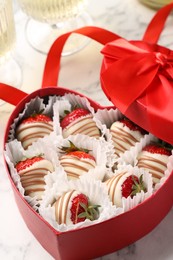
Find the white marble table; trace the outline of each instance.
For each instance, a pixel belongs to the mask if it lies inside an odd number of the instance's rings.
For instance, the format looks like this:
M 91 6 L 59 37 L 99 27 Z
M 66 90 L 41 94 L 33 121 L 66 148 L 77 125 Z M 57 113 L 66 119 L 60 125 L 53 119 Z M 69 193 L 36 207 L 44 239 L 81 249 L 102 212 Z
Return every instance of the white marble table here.
M 0 260 L 35 260 L 39 259 L 46 260 L 51 260 L 52 258 L 41 246 L 36 240 L 27 228 L 18 211 L 3 163 L 2 148 L 3 138 L 6 124 L 9 116 L 14 107 L 6 104 L 0 107 L 0 178 Z M 136 0 L 91 0 L 88 9 L 94 20 L 94 24 L 108 29 L 113 31 L 128 39 L 141 39 L 148 22 L 154 14 L 154 11 L 149 9 L 142 5 Z M 102 46 L 92 41 L 88 46 L 79 53 L 69 57 L 63 58 L 62 65 L 62 70 L 59 85 L 73 89 L 83 93 L 103 104 L 109 104 L 102 92 L 99 83 L 99 71 L 102 57 L 99 52 Z M 170 211 L 166 218 L 149 234 L 132 245 L 117 252 L 102 257 L 97 259 L 111 260 L 115 259 L 120 260 L 173 260 L 173 211 Z M 15 55 L 23 70 L 23 77 L 22 90 L 29 93 L 40 87 L 42 71 L 44 66 L 45 56 L 36 52 L 30 47 L 26 41 L 24 33 L 24 26 L 27 18 L 19 9 L 15 14 L 17 33 L 17 43 Z M 166 31 L 161 38 L 161 43 L 172 48 L 173 36 L 172 19 L 169 18 Z

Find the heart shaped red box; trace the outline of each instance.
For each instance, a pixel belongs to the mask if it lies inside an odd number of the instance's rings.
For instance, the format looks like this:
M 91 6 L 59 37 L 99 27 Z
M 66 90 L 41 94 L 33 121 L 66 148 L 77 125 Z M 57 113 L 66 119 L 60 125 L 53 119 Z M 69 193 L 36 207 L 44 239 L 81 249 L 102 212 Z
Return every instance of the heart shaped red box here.
M 58 232 L 38 214 L 34 210 L 24 199 L 17 189 L 9 173 L 8 165 L 6 164 L 8 174 L 19 210 L 28 227 L 44 248 L 56 259 L 90 259 L 113 252 L 126 246 L 132 243 L 148 233 L 162 220 L 172 207 L 173 201 L 173 191 L 172 187 L 173 177 L 173 171 L 161 187 L 149 198 L 142 203 L 127 212 L 105 221 L 94 225 L 65 232 Z M 66 40 L 70 34 L 69 33 L 56 41 L 52 47 L 48 56 L 43 79 L 43 88 L 34 92 L 29 95 L 19 90 L 13 88 L 4 84 L 0 84 L 1 98 L 13 104 L 17 105 L 9 120 L 6 131 L 5 138 L 5 143 L 7 142 L 11 126 L 13 121 L 24 108 L 25 104 L 37 96 L 44 98 L 53 95 L 63 95 L 66 93 L 72 93 L 82 95 L 68 89 L 53 87 L 44 87 L 52 85 L 52 81 L 56 85 L 59 66 L 57 59 L 60 60 L 61 51 Z M 107 56 L 103 62 L 102 72 L 101 76 L 104 83 L 103 88 L 106 93 L 120 109 L 127 114 L 130 118 L 141 126 L 150 131 L 150 126 L 149 122 L 147 105 L 144 95 L 135 97 L 135 104 L 133 108 L 127 110 L 115 96 L 116 91 L 113 89 L 113 96 L 110 97 L 110 91 L 112 91 L 107 84 L 105 84 L 104 72 L 112 61 L 112 57 L 109 57 L 106 63 Z M 115 41 L 120 37 L 105 30 L 93 27 L 88 27 L 75 31 L 88 36 L 104 44 Z M 159 12 L 156 16 L 163 26 L 165 20 L 173 6 L 173 3 Z M 104 108 L 94 101 L 90 99 L 88 99 L 95 110 Z M 160 131 L 158 137 L 165 137 L 166 141 L 172 141 L 168 130 L 169 135 L 163 136 L 163 130 Z M 151 31 L 149 26 L 145 39 L 146 39 Z M 147 119 L 145 123 L 139 119 L 141 114 L 143 119 Z M 137 48 L 141 47 L 140 41 L 136 44 Z M 158 30 L 158 36 L 162 29 L 161 25 Z M 160 122 L 167 119 L 160 117 Z M 151 132 L 155 133 L 152 125 Z M 135 230 L 134 226 L 128 223 L 135 223 Z M 159 47 L 159 52 L 163 50 Z M 11 94 L 13 94 L 13 99 L 11 99 Z M 54 71 L 51 70 L 53 65 Z M 136 112 L 134 113 L 134 107 Z

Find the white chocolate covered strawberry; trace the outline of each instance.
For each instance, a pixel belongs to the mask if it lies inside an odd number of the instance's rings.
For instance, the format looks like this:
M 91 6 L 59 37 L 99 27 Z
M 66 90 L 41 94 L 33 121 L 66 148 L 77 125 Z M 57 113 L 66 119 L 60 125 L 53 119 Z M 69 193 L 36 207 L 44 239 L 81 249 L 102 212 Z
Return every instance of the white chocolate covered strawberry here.
M 146 145 L 139 154 L 137 158 L 137 166 L 140 168 L 142 168 L 148 171 L 152 174 L 154 184 L 158 183 L 160 180 L 164 175 L 164 173 L 167 168 L 168 161 L 171 154 L 171 150 L 168 148 L 161 146 L 157 143 L 153 143 L 153 144 Z
M 89 219 L 92 221 L 98 218 L 99 216 L 99 209 L 98 211 L 99 206 L 97 205 L 91 205 L 89 199 L 86 195 L 75 190 L 73 190 L 65 193 L 57 199 L 58 200 L 54 203 L 55 211 L 55 217 L 58 224 L 65 224 L 67 225 L 74 224 L 85 221 L 85 219 Z
M 100 132 L 94 120 L 93 121 L 93 117 L 89 110 L 82 108 L 77 108 L 65 114 L 67 115 L 62 119 L 60 124 L 62 128 L 62 131 L 63 137 L 67 138 L 70 135 L 75 135 L 79 133 L 82 134 L 87 135 L 91 137 L 99 138 L 100 136 Z
M 25 195 L 28 195 L 32 197 L 36 197 L 37 200 L 41 200 L 42 195 L 45 189 L 45 185 L 44 176 L 48 174 L 48 172 L 53 172 L 54 169 L 52 163 L 49 161 L 40 156 L 36 156 L 38 157 L 28 158 L 26 159 L 17 163 L 15 167 L 20 177 L 21 183 L 25 191 Z
M 122 152 L 123 153 L 128 150 L 138 142 L 139 142 L 146 132 L 141 128 L 128 119 L 126 118 L 124 118 L 120 120 L 113 123 L 110 128 L 110 131 L 112 135 L 112 138 L 115 149 L 115 153 L 118 158 Z
M 126 198 L 130 196 L 132 198 L 138 193 L 142 191 L 142 189 L 145 193 L 146 189 L 145 184 L 144 184 L 142 174 L 139 179 L 137 176 L 127 172 L 123 172 L 117 174 L 105 182 L 107 186 L 108 190 L 108 194 L 112 203 L 118 207 L 122 207 L 122 199 L 123 197 Z
M 70 147 L 63 147 L 62 150 L 66 153 L 60 157 L 60 163 L 63 167 L 66 173 L 67 173 L 68 179 L 76 179 L 80 177 L 82 175 L 86 173 L 91 169 L 94 169 L 96 166 L 96 161 L 93 155 L 89 154 L 89 152 L 87 149 L 83 149 L 77 148 L 71 141 L 70 143 Z
M 51 118 L 49 116 L 41 114 L 34 114 L 29 117 L 21 121 L 16 130 L 16 138 L 20 141 L 21 141 L 23 148 L 26 149 L 35 141 L 37 141 L 38 138 L 41 138 L 45 136 L 50 134 L 53 130 L 53 122 Z

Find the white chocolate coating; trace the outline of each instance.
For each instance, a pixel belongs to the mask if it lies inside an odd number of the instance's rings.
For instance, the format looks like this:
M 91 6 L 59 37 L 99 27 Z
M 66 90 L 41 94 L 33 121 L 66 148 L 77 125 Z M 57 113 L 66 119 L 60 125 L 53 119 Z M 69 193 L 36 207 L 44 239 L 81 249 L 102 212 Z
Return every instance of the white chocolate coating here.
M 45 159 L 43 159 L 26 168 L 18 172 L 19 176 L 20 174 L 20 179 L 23 187 L 25 191 L 25 195 L 28 195 L 32 197 L 36 197 L 37 200 L 41 200 L 43 193 L 45 189 L 45 185 L 44 176 L 49 172 L 53 172 L 54 170 L 53 166 L 51 162 Z
M 76 156 L 65 154 L 67 155 L 63 155 L 60 159 L 60 163 L 63 167 L 67 174 L 69 180 L 70 179 L 76 179 L 80 176 L 86 173 L 91 169 L 95 168 L 96 167 L 96 163 L 94 160 L 87 158 L 79 158 Z
M 122 207 L 122 185 L 126 179 L 128 177 L 132 174 L 131 173 L 127 173 L 125 170 L 124 172 L 117 174 L 111 178 L 109 179 L 105 182 L 107 186 L 108 190 L 108 194 L 112 203 L 118 207 Z
M 143 168 L 149 171 L 152 175 L 154 184 L 158 183 L 163 176 L 164 176 L 164 172 L 167 168 L 168 159 L 169 157 L 168 155 L 164 155 L 153 153 L 151 153 L 147 151 L 140 151 L 142 152 L 138 155 L 137 160 L 138 160 L 137 165 L 139 168 Z
M 62 134 L 63 132 L 63 137 L 66 138 L 70 135 L 75 135 L 79 133 L 82 134 L 87 135 L 91 137 L 99 138 L 100 136 L 100 132 L 91 114 L 81 117 L 76 120 L 63 129 Z
M 118 158 L 122 152 L 123 153 L 127 150 L 129 150 L 133 145 L 134 147 L 135 143 L 140 141 L 140 140 L 143 136 L 141 132 L 139 131 L 135 131 L 131 130 L 121 122 L 117 121 L 111 125 L 110 131 L 112 135 L 112 139 L 114 144 L 115 149 L 115 153 Z
M 23 147 L 26 149 L 35 141 L 39 138 L 43 138 L 45 136 L 50 134 L 53 130 L 53 122 L 51 121 L 49 122 L 41 122 L 25 123 L 21 123 L 18 127 L 16 131 L 16 135 L 18 140 L 21 141 Z
M 57 200 L 54 204 L 55 208 L 55 217 L 58 224 L 64 224 L 68 225 L 73 224 L 72 220 L 71 219 L 71 214 L 70 210 L 72 203 L 73 198 L 74 198 L 80 193 L 74 190 L 73 190 L 65 193 L 60 197 Z

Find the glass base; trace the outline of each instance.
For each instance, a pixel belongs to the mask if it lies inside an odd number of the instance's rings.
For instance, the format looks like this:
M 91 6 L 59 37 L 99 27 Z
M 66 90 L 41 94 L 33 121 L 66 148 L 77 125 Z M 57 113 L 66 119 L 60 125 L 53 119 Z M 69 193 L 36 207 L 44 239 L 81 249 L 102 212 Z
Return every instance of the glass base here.
M 6 59 L 0 58 L 0 82 L 3 83 L 10 85 L 17 88 L 21 88 L 22 80 L 22 74 L 21 69 L 17 62 L 12 58 Z M 0 99 L 0 106 L 4 104 L 5 103 L 4 101 Z
M 92 19 L 88 13 L 84 12 L 73 19 L 71 19 L 65 22 L 60 23 L 53 25 L 48 24 L 39 22 L 32 19 L 28 19 L 25 30 L 27 40 L 31 47 L 33 48 L 37 51 L 43 54 L 47 54 L 51 46 L 56 39 L 61 35 L 67 32 L 86 26 L 92 25 L 93 23 Z M 72 35 L 71 35 L 65 46 L 63 50 L 62 56 L 65 56 L 70 55 L 77 52 L 86 46 L 90 41 L 87 37 L 81 36 L 76 34 Z

